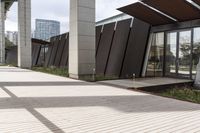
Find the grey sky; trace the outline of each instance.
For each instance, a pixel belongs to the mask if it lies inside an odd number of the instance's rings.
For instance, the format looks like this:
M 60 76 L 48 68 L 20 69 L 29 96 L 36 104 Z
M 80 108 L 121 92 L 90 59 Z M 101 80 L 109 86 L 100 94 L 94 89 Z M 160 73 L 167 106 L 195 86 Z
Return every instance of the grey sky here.
M 61 22 L 61 32 L 63 33 L 68 31 L 69 15 L 69 0 L 32 0 L 32 31 L 34 28 L 35 24 L 35 20 L 36 18 L 45 19 L 49 19 L 56 20 Z M 96 0 L 96 21 L 101 20 L 120 13 L 120 12 L 116 10 L 118 8 L 132 3 L 138 0 Z M 17 3 L 15 3 L 11 8 L 7 15 L 6 26 L 6 31 L 17 31 Z

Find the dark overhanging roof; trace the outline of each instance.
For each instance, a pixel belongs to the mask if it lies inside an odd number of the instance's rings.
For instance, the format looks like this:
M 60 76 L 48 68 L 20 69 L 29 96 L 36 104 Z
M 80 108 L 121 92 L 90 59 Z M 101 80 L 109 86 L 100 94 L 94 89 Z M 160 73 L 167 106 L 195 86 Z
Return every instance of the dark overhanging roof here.
M 200 5 L 200 0 L 193 0 L 196 4 Z
M 141 2 L 143 2 L 156 9 L 172 17 L 181 22 L 190 20 L 199 19 L 200 17 L 200 10 L 198 9 L 190 3 L 185 0 L 171 0 L 173 1 L 165 0 L 144 0 Z
M 117 9 L 125 13 L 135 17 L 139 19 L 144 21 L 153 25 L 159 25 L 172 23 L 175 22 L 171 19 L 161 14 L 146 6 L 139 2 L 137 2 L 135 3 L 124 7 Z
M 198 9 L 198 7 L 191 3 L 185 0 L 170 0 L 172 1 L 166 0 L 143 0 L 139 2 L 137 2 L 132 4 L 118 9 L 119 10 L 134 17 L 144 21 L 154 26 L 167 24 L 171 23 L 187 21 L 192 20 L 200 19 L 200 9 Z M 200 0 L 193 0 L 195 3 L 200 5 Z

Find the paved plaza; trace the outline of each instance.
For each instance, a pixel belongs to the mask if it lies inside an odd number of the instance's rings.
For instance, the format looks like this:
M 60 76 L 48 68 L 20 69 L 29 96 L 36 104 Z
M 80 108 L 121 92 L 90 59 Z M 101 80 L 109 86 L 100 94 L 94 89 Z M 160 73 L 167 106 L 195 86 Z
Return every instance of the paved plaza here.
M 70 132 L 79 133 L 95 133 L 139 133 L 148 132 L 146 133 L 171 132 L 189 133 L 191 132 L 196 133 L 200 132 L 200 105 L 151 95 L 124 89 L 92 83 L 85 82 L 47 74 L 11 67 L 0 67 L 0 133 L 66 133 Z

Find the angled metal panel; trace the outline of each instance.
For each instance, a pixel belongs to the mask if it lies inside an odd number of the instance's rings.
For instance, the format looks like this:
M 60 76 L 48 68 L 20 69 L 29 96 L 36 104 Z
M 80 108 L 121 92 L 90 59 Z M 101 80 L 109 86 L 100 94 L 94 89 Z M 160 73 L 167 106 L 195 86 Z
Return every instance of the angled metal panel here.
M 58 48 L 55 60 L 55 64 L 54 62 L 55 66 L 59 67 L 61 59 L 62 54 L 64 47 L 66 34 L 62 34 L 64 35 L 61 35 L 61 39 L 58 45 Z
M 198 19 L 200 18 L 200 10 L 198 9 L 190 3 L 185 0 L 145 0 L 141 1 L 143 2 L 156 9 L 157 9 L 162 12 L 178 20 L 179 21 L 184 21 Z
M 139 2 L 137 2 L 136 3 L 117 9 L 119 10 L 134 17 L 144 21 L 154 26 L 157 25 L 167 24 L 175 22 L 173 20 L 159 13 L 144 5 Z M 165 0 L 167 1 L 169 0 Z
M 99 44 L 101 33 L 101 31 L 103 26 L 101 25 L 102 26 L 97 26 L 96 29 L 96 52 L 98 49 Z
M 53 48 L 54 39 L 53 36 L 50 40 L 50 45 L 48 45 L 47 57 L 46 55 L 45 60 L 44 66 L 47 67 L 49 66 L 49 63 L 51 56 Z
M 60 36 L 56 36 L 55 39 L 53 46 L 52 52 L 49 63 L 49 66 L 54 66 L 55 59 L 58 47 L 59 43 Z
M 18 60 L 17 56 L 18 50 L 17 46 L 12 46 L 12 47 L 8 49 L 6 59 L 6 63 L 8 64 L 17 65 Z
M 200 5 L 200 0 L 193 0 L 196 4 Z
M 106 76 L 119 77 L 124 57 L 124 55 L 126 47 L 128 40 L 129 33 L 130 29 L 131 21 L 133 19 L 127 19 L 129 20 L 124 20 L 117 23 L 117 25 L 115 33 L 113 40 L 113 44 L 112 45 L 108 62 L 106 72 Z
M 37 62 L 40 54 L 41 46 L 42 45 L 33 45 L 34 49 L 35 49 L 33 54 L 32 55 L 32 65 L 35 66 L 37 65 Z
M 64 48 L 62 52 L 62 55 L 60 63 L 60 67 L 68 67 L 68 63 L 69 49 L 69 34 L 68 32 L 65 36 L 64 44 Z
M 97 52 L 96 61 L 96 73 L 99 75 L 104 75 L 106 69 L 107 61 L 109 54 L 110 50 L 113 37 L 114 31 L 115 23 L 112 23 L 104 25 L 104 29 L 100 40 L 99 47 Z
M 148 38 L 150 25 L 144 22 L 137 19 L 134 19 L 133 24 L 130 35 L 127 48 L 123 65 L 121 76 L 123 78 L 128 78 L 132 77 L 133 74 L 136 74 L 137 77 L 141 76 L 142 69 L 143 65 L 143 60 L 145 56 L 145 52 Z

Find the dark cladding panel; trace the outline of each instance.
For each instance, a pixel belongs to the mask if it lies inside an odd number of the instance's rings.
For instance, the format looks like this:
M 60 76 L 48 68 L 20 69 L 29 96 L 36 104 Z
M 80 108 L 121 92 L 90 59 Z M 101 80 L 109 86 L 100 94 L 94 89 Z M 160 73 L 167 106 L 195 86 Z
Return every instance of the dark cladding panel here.
M 50 58 L 51 56 L 53 45 L 49 45 L 48 48 L 47 54 L 45 58 L 45 61 L 44 66 L 47 67 L 48 67 Z
M 144 21 L 152 25 L 159 25 L 173 23 L 174 21 L 163 15 L 157 12 L 142 4 L 138 2 L 136 2 L 136 3 L 123 7 L 119 9 L 117 10 L 119 10 L 134 17 Z M 165 1 L 169 2 L 167 0 Z
M 200 0 L 193 0 L 196 4 L 200 5 Z
M 34 64 L 35 66 L 34 61 L 36 50 L 36 46 L 32 44 L 32 64 L 34 67 Z
M 17 65 L 18 60 L 17 55 L 18 51 L 17 53 L 18 49 L 17 46 L 13 46 L 9 48 L 6 52 L 6 63 L 8 64 Z
M 100 75 L 104 75 L 104 74 L 106 67 L 108 57 L 112 41 L 114 32 L 115 23 L 112 23 L 104 25 L 104 29 L 102 34 L 101 37 L 98 50 L 97 52 L 96 61 L 96 73 Z
M 64 48 L 62 52 L 61 62 L 60 63 L 60 67 L 68 67 L 68 62 L 69 48 L 69 33 L 65 34 L 66 36 L 65 37 L 64 44 Z
M 58 47 L 60 39 L 60 36 L 56 36 L 55 39 L 53 46 L 53 47 L 50 59 L 49 64 L 49 66 L 54 66 L 55 59 Z
M 40 55 L 41 45 L 35 45 L 33 46 L 35 50 L 33 51 L 35 51 L 32 55 L 32 65 L 35 66 L 37 65 L 37 62 Z
M 45 58 L 45 61 L 44 66 L 47 67 L 49 66 L 49 63 L 51 55 L 53 48 L 54 39 L 53 36 L 50 40 L 50 45 L 48 45 L 48 49 L 47 54 Z
M 60 63 L 63 50 L 64 49 L 65 41 L 66 34 L 64 34 L 60 36 L 61 38 L 60 42 L 58 46 L 57 55 L 56 53 L 55 64 L 54 62 L 55 66 L 59 67 Z
M 117 23 L 117 26 L 113 40 L 112 48 L 111 49 L 110 54 L 106 71 L 106 76 L 110 76 L 119 77 L 123 61 L 125 51 L 128 40 L 128 39 L 130 28 L 131 20 L 133 19 L 129 19 L 127 20 L 121 21 Z
M 166 0 L 144 0 L 141 2 L 143 2 L 166 14 L 178 20 L 179 21 L 184 21 L 198 19 L 200 18 L 200 10 L 198 9 L 190 3 L 185 0 L 170 0 L 172 1 Z
M 102 26 L 97 26 L 96 29 L 96 51 L 98 48 L 99 42 L 101 34 Z
M 136 74 L 137 77 L 142 76 L 140 75 L 143 67 L 143 61 L 145 54 L 146 47 L 149 33 L 149 30 L 150 26 L 146 23 L 137 19 L 134 19 L 133 23 L 133 27 L 132 27 L 126 52 L 122 70 L 121 77 L 125 78 L 129 78 L 132 77 L 132 74 Z

